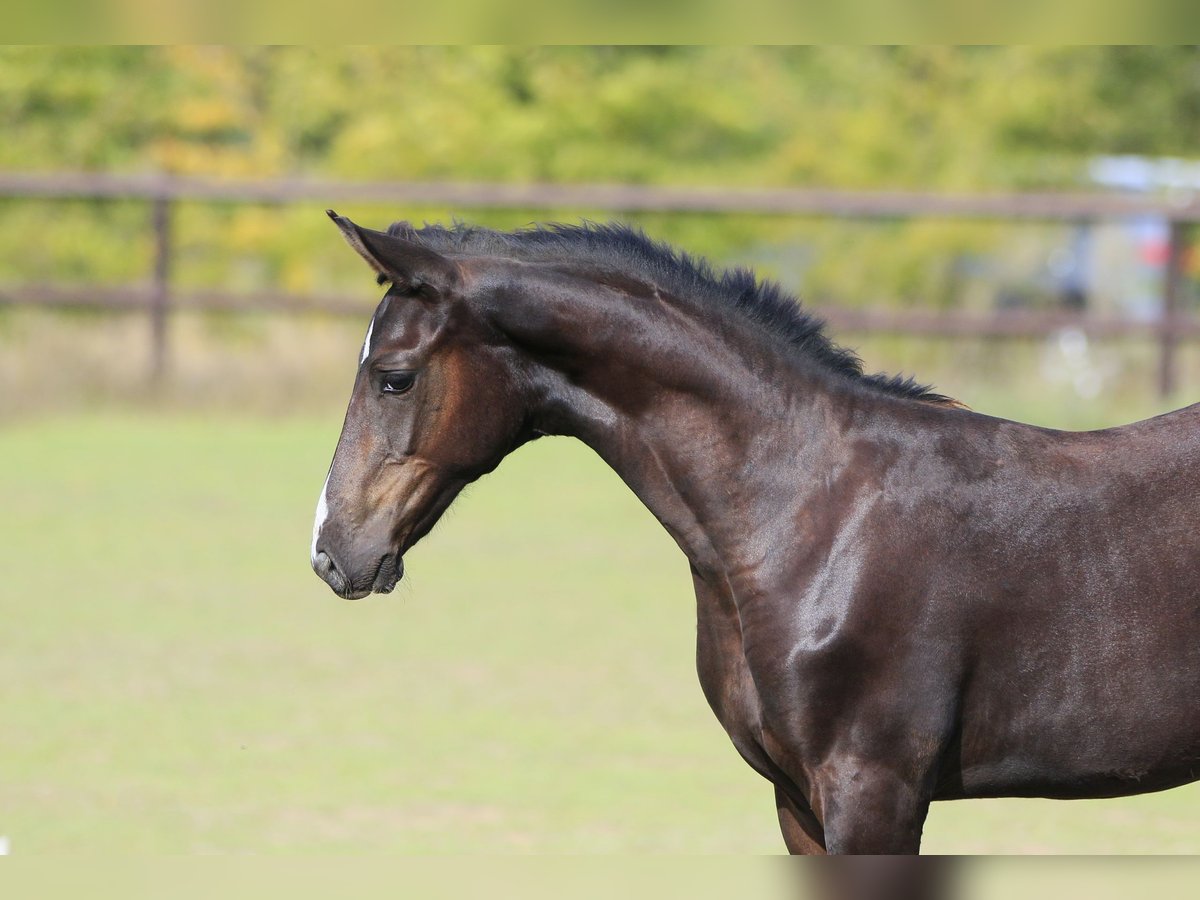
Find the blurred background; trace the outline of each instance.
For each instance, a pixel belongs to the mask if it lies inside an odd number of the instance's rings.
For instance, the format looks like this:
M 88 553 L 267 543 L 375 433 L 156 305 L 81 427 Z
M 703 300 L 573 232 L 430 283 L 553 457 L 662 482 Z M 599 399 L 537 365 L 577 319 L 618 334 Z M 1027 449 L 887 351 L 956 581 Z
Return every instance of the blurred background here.
M 694 675 L 694 601 L 684 557 L 614 475 L 580 446 L 556 439 L 525 448 L 471 490 L 408 560 L 408 576 L 394 595 L 352 603 L 336 600 L 307 567 L 313 506 L 336 441 L 365 326 L 380 290 L 322 213 L 330 204 L 365 225 L 459 219 L 509 229 L 539 221 L 620 218 L 721 265 L 747 265 L 793 289 L 871 369 L 912 373 L 981 412 L 1062 428 L 1104 428 L 1184 405 L 1200 397 L 1194 222 L 1200 215 L 1200 51 L 1193 48 L 325 48 L 185 47 L 0 48 L 0 561 L 0 847 L 12 851 L 781 852 L 770 787 L 741 762 L 705 704 Z M 1197 852 L 1200 790 L 1186 788 L 1127 800 L 1065 803 L 1019 799 L 934 805 L 925 842 L 931 852 Z

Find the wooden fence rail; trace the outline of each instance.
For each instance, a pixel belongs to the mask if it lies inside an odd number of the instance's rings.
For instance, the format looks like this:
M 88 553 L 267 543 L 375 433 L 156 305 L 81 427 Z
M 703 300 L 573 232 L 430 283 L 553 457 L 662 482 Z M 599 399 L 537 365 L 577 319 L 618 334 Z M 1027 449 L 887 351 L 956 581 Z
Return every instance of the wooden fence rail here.
M 174 308 L 244 311 L 321 311 L 336 314 L 366 315 L 368 307 L 340 296 L 303 296 L 274 292 L 243 294 L 218 291 L 177 292 L 170 284 L 173 253 L 172 208 L 177 201 L 274 204 L 312 202 L 340 202 L 433 205 L 458 208 L 569 209 L 619 213 L 640 211 L 734 213 L 873 219 L 944 217 L 1081 223 L 1151 217 L 1168 223 L 1169 235 L 1160 313 L 1153 321 L 1074 314 L 1014 310 L 994 313 L 868 310 L 816 308 L 831 324 L 851 330 L 945 337 L 1038 337 L 1072 327 L 1099 338 L 1142 336 L 1155 338 L 1159 348 L 1158 391 L 1165 396 L 1177 385 L 1177 347 L 1180 341 L 1200 338 L 1200 319 L 1181 314 L 1186 240 L 1191 225 L 1200 221 L 1200 194 L 1179 192 L 1158 198 L 1139 195 L 1082 193 L 952 194 L 784 189 L 689 188 L 623 185 L 574 185 L 425 182 L 345 182 L 289 179 L 238 181 L 176 176 L 0 172 L 0 197 L 137 199 L 149 202 L 155 257 L 149 287 L 68 287 L 40 284 L 0 286 L 0 304 L 146 310 L 150 321 L 152 379 L 161 379 L 169 366 L 169 316 Z

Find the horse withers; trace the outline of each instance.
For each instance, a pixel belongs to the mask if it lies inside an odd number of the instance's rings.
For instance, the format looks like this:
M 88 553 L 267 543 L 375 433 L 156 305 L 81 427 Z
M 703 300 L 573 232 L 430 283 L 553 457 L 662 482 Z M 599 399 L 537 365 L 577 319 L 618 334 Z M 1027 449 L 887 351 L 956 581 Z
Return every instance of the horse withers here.
M 1003 796 L 1110 797 L 1164 789 L 1200 778 L 1200 409 L 1194 407 L 1121 428 L 1072 434 L 979 415 L 911 380 L 870 375 L 781 289 L 740 270 L 722 272 L 620 225 L 547 226 L 507 233 L 466 226 L 370 230 L 330 213 L 351 245 L 389 286 L 369 325 L 344 426 L 319 502 L 311 552 L 313 567 L 335 592 L 348 599 L 391 590 L 402 575 L 404 553 L 426 534 L 464 486 L 496 467 L 509 452 L 543 435 L 572 435 L 597 451 L 651 510 L 687 556 L 698 601 L 698 673 L 707 699 L 742 757 L 772 783 L 785 844 L 793 852 L 916 853 L 931 800 Z

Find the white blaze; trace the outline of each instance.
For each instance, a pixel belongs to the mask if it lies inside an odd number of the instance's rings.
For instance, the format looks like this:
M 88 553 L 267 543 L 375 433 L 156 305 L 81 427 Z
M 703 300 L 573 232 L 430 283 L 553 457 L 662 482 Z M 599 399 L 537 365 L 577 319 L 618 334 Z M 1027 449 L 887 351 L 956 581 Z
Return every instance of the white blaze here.
M 317 552 L 317 544 L 322 526 L 328 515 L 327 498 L 327 491 L 329 479 L 328 473 L 319 498 L 316 510 L 312 536 L 312 541 L 310 551 L 310 559 L 315 564 Z
M 317 505 L 312 535 L 312 541 L 310 549 L 310 558 L 315 565 L 317 553 L 317 544 L 321 529 L 328 516 L 327 494 L 329 479 L 332 471 L 332 467 L 326 478 Z M 374 323 L 373 317 L 367 331 L 360 358 L 360 365 L 365 362 L 370 352 L 370 345 Z
M 366 359 L 370 352 L 370 343 L 373 331 L 374 319 L 371 319 L 362 350 L 360 361 L 360 366 Z

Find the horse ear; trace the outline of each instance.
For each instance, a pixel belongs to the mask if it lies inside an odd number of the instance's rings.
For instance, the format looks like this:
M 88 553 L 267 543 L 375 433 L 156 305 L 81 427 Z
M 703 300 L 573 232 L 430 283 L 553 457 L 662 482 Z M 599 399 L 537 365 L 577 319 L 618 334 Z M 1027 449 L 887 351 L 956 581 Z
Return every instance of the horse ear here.
M 347 242 L 379 274 L 381 283 L 386 280 L 404 289 L 434 295 L 442 294 L 455 285 L 459 278 L 459 270 L 454 262 L 417 242 L 391 234 L 361 227 L 332 210 L 326 210 L 329 216 L 339 228 Z

